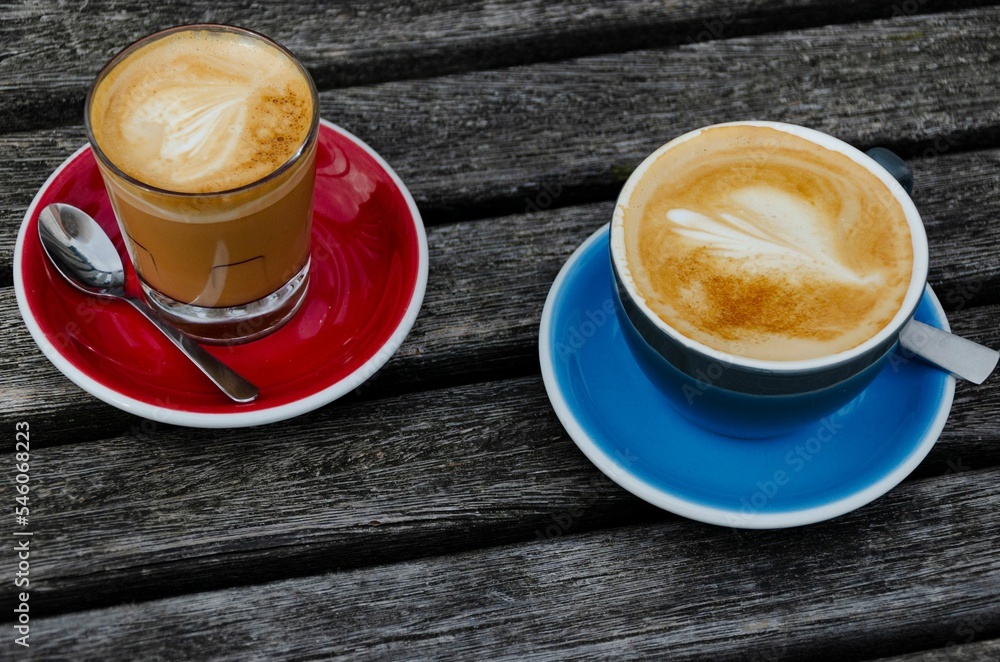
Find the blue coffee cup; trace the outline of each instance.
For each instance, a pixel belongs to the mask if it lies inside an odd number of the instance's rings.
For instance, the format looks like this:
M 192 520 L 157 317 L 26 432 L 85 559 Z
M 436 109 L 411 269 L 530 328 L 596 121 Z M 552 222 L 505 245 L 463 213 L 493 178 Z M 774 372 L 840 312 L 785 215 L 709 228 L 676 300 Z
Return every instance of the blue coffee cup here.
M 656 314 L 637 290 L 628 265 L 624 235 L 624 213 L 635 190 L 651 165 L 678 145 L 713 127 L 707 127 L 685 134 L 664 145 L 642 162 L 625 184 L 618 199 L 611 224 L 610 249 L 616 310 L 624 338 L 640 368 L 664 396 L 664 402 L 698 425 L 718 433 L 734 437 L 761 438 L 785 434 L 835 412 L 859 395 L 881 370 L 898 345 L 899 331 L 911 320 L 925 290 L 928 266 L 928 248 L 924 226 L 904 184 L 912 187 L 912 177 L 902 161 L 886 150 L 873 151 L 870 156 L 831 136 L 807 128 L 776 122 L 736 122 L 713 126 L 765 126 L 794 135 L 849 157 L 883 182 L 903 210 L 910 231 L 913 259 L 911 275 L 901 306 L 890 322 L 862 343 L 850 349 L 817 358 L 790 360 L 766 360 L 727 354 L 684 335 Z

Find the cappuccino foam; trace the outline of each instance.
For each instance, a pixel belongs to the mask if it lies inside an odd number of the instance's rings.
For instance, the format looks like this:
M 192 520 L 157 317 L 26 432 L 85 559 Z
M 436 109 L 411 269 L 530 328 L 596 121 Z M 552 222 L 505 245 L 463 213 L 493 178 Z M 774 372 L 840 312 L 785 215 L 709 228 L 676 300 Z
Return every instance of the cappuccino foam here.
M 810 359 L 849 350 L 878 333 L 898 313 L 910 283 L 913 260 L 912 242 L 905 213 L 887 186 L 870 171 L 848 156 L 791 133 L 762 125 L 714 126 L 662 153 L 643 175 L 624 210 L 625 254 L 636 291 L 662 320 L 686 336 L 727 354 L 762 360 Z
M 94 88 L 90 119 L 93 136 L 110 161 L 130 177 L 157 188 L 184 193 L 219 192 L 238 188 L 262 179 L 288 161 L 304 143 L 310 131 L 313 113 L 311 87 L 300 69 L 285 53 L 265 42 L 230 33 L 205 30 L 176 32 L 145 45 L 126 57 Z

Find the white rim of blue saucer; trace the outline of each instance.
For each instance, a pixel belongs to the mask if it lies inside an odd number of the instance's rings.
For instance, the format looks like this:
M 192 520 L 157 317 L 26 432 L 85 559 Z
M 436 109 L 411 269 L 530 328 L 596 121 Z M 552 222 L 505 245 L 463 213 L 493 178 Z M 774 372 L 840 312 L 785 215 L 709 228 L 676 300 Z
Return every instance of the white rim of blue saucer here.
M 595 466 L 613 481 L 634 495 L 662 509 L 693 520 L 732 528 L 771 529 L 794 527 L 828 520 L 860 508 L 886 493 L 897 485 L 917 467 L 936 442 L 947 421 L 952 406 L 956 381 L 954 377 L 947 375 L 944 391 L 933 419 L 920 441 L 900 464 L 880 479 L 846 497 L 818 506 L 774 513 L 754 513 L 749 516 L 740 510 L 715 507 L 685 499 L 647 482 L 603 451 L 581 424 L 569 406 L 563 388 L 556 375 L 551 337 L 553 317 L 557 303 L 571 274 L 593 244 L 602 240 L 608 242 L 609 222 L 594 232 L 573 252 L 556 277 L 544 304 L 539 333 L 539 355 L 543 382 L 553 409 L 572 440 Z M 950 331 L 948 320 L 933 290 L 928 286 L 925 290 L 930 296 L 930 303 L 942 321 L 942 329 Z

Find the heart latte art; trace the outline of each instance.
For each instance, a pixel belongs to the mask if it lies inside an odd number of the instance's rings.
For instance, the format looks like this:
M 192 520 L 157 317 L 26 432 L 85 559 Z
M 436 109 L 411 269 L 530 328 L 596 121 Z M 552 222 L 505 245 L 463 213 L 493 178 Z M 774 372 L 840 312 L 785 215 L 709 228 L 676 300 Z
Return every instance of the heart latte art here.
M 312 82 L 296 60 L 281 47 L 259 35 L 222 26 L 189 26 L 168 30 L 136 44 L 107 65 L 92 90 L 87 113 L 92 142 L 132 260 L 145 287 L 182 304 L 219 309 L 252 304 L 279 291 L 297 275 L 306 272 L 309 256 L 315 164 L 316 112 Z
M 623 211 L 626 255 L 633 282 L 648 306 L 666 323 L 692 339 L 729 354 L 764 360 L 793 360 L 824 356 L 856 347 L 886 326 L 900 309 L 910 281 L 914 254 L 906 216 L 886 184 L 849 156 L 772 127 L 741 125 L 712 127 L 664 152 L 646 171 Z
M 131 54 L 95 88 L 90 120 L 95 139 L 113 163 L 139 182 L 170 191 L 200 193 L 230 190 L 258 181 L 290 160 L 309 133 L 313 110 L 309 83 L 293 61 L 271 45 L 233 34 L 192 31 L 171 34 Z

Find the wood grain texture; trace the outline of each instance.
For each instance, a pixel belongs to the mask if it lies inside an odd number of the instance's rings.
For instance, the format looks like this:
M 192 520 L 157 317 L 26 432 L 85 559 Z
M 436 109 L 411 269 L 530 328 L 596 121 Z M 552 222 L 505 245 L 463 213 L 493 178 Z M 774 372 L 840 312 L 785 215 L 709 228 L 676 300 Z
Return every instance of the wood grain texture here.
M 546 536 L 549 528 L 571 519 L 573 532 L 649 519 L 673 519 L 630 496 L 598 472 L 568 438 L 550 407 L 539 376 L 414 393 L 367 402 L 343 403 L 251 432 L 174 429 L 149 423 L 115 438 L 45 448 L 44 443 L 54 426 L 32 424 L 33 512 L 39 524 L 33 541 L 46 552 L 32 566 L 40 579 L 31 583 L 41 611 L 55 612 L 111 604 L 137 592 L 152 597 L 375 564 Z M 1000 380 L 978 387 L 963 387 L 941 439 L 914 477 L 952 476 L 955 485 L 1000 465 L 1000 426 L 992 413 L 1000 409 Z M 992 322 L 986 333 L 997 340 L 996 308 L 980 318 Z M 987 308 L 972 308 L 961 315 L 981 314 Z M 843 561 L 862 567 L 862 558 Z
M 249 654 L 271 659 L 425 657 L 468 659 L 486 654 L 504 659 L 607 658 L 694 660 L 852 660 L 964 642 L 967 630 L 986 640 L 1000 632 L 996 600 L 1000 592 L 1000 537 L 994 522 L 1000 499 L 995 490 L 1000 470 L 972 472 L 959 481 L 940 478 L 906 483 L 866 508 L 833 521 L 794 531 L 739 532 L 673 520 L 578 534 L 574 531 L 554 539 L 215 592 L 207 592 L 36 621 L 37 635 L 44 648 L 84 659 L 109 651 L 126 658 L 159 659 L 197 658 L 240 659 Z
M 392 360 L 351 397 L 370 398 L 435 387 L 537 373 L 537 332 L 544 300 L 557 272 L 578 244 L 610 218 L 612 202 L 557 208 L 493 219 L 440 225 L 429 229 L 430 273 L 424 305 L 411 333 Z M 926 222 L 931 249 L 930 282 L 946 308 L 958 312 L 1000 299 L 1000 224 L 1000 149 L 977 152 L 951 152 L 913 160 L 916 179 L 915 200 Z M 36 347 L 18 314 L 11 287 L 0 289 L 0 329 L 7 351 L 0 355 L 0 417 L 31 416 L 35 424 L 50 426 L 52 442 L 105 437 L 143 426 L 139 419 L 99 403 L 60 375 Z M 1000 340 L 991 334 L 991 307 L 952 320 L 978 339 L 1000 347 Z
M 670 137 L 709 122 L 760 116 L 815 126 L 864 148 L 883 143 L 914 160 L 916 192 L 932 245 L 931 278 L 958 333 L 1000 347 L 1000 209 L 1000 7 L 967 8 L 982 3 L 687 0 L 592 3 L 582 0 L 261 3 L 173 0 L 153 6 L 110 0 L 81 3 L 42 0 L 0 6 L 0 320 L 0 419 L 32 421 L 33 652 L 35 659 L 509 658 L 653 658 L 723 660 L 858 660 L 890 655 L 901 661 L 994 659 L 1000 634 L 1000 533 L 996 526 L 1000 469 L 1000 380 L 960 388 L 943 436 L 911 477 L 875 503 L 830 522 L 788 531 L 740 532 L 686 521 L 645 504 L 606 479 L 574 446 L 552 412 L 537 372 L 537 325 L 544 296 L 571 249 L 606 221 L 619 186 L 642 157 Z M 323 85 L 323 114 L 367 140 L 401 173 L 430 222 L 431 274 L 424 308 L 406 344 L 375 378 L 348 398 L 293 420 L 253 430 L 203 431 L 155 425 L 101 404 L 66 381 L 38 352 L 19 319 L 10 284 L 14 236 L 28 202 L 50 171 L 85 140 L 79 117 L 83 93 L 98 66 L 127 39 L 188 19 L 232 21 L 270 32 L 302 56 Z M 15 601 L 9 583 L 0 589 L 0 604 Z
M 468 209 L 482 215 L 521 211 L 548 188 L 559 188 L 561 204 L 596 195 L 609 200 L 638 163 L 658 146 L 687 130 L 715 122 L 751 118 L 783 120 L 824 130 L 862 148 L 884 143 L 909 156 L 942 138 L 954 150 L 998 142 L 1000 138 L 1000 84 L 1000 42 L 994 38 L 1000 28 L 1000 8 L 959 12 L 701 43 L 669 49 L 639 51 L 492 71 L 350 89 L 323 98 L 324 113 L 366 139 L 390 160 L 417 193 L 420 206 L 443 216 L 448 209 Z M 935 76 L 915 80 L 914 73 L 934 69 Z
M 566 438 L 536 378 L 414 393 L 398 398 L 331 407 L 253 432 L 170 429 L 152 424 L 116 438 L 37 450 L 32 455 L 33 511 L 39 523 L 35 544 L 47 551 L 32 565 L 40 579 L 31 585 L 41 610 L 67 610 L 111 602 L 132 590 L 150 596 L 345 567 L 353 567 L 533 537 L 560 513 L 580 509 L 577 526 L 609 525 L 651 512 L 601 476 Z M 48 429 L 32 425 L 32 440 L 41 443 Z M 632 504 L 616 514 L 606 509 L 616 502 Z
M 490 223 L 471 222 L 432 228 L 428 233 L 431 269 L 423 308 L 407 340 L 381 372 L 360 388 L 355 397 L 371 397 L 436 386 L 537 372 L 537 329 L 545 296 L 559 268 L 580 242 L 604 223 L 610 209 L 605 205 L 564 209 Z M 38 349 L 19 316 L 11 287 L 0 289 L 0 331 L 5 339 L 6 352 L 0 353 L 0 417 L 31 416 L 34 425 L 45 425 L 51 432 L 41 438 L 68 441 L 109 436 L 142 426 L 141 420 L 98 402 L 59 374 Z
M 921 215 L 928 237 L 930 257 L 929 281 L 947 310 L 958 310 L 984 303 L 1000 303 L 1000 237 L 995 220 L 1000 210 L 993 210 L 991 200 L 1000 193 L 1000 150 L 988 150 L 966 153 L 956 153 L 947 149 L 926 148 L 918 157 L 909 160 L 916 180 L 912 198 Z
M 431 228 L 428 233 L 431 269 L 424 305 L 410 336 L 386 366 L 349 399 L 380 397 L 427 388 L 537 373 L 537 335 L 542 306 L 557 272 L 576 246 L 610 218 L 612 203 L 597 203 L 547 210 L 490 220 L 447 224 Z M 1000 244 L 1000 176 L 1000 150 L 955 153 L 913 160 L 918 185 L 914 197 L 925 219 L 931 246 L 931 282 L 944 306 L 957 313 L 1000 298 L 1000 256 L 995 247 Z M 11 288 L 0 289 L 0 328 L 7 350 L 0 357 L 0 415 L 12 418 L 31 416 L 35 424 L 49 427 L 51 442 L 97 438 L 142 428 L 142 420 L 97 401 L 60 375 L 37 348 L 20 319 Z M 1000 346 L 990 320 L 994 307 L 954 317 L 958 330 L 993 346 Z
M 952 642 L 954 645 L 896 656 L 880 658 L 876 662 L 994 662 L 1000 658 L 1000 640 L 976 641 L 977 637 L 980 633 L 976 628 L 977 623 L 970 621 L 963 629 L 958 641 Z
M 313 0 L 279 5 L 201 0 L 135 5 L 115 0 L 98 0 L 81 4 L 46 0 L 0 5 L 0 131 L 20 130 L 80 122 L 85 92 L 103 64 L 118 50 L 144 35 L 172 25 L 201 22 L 223 22 L 262 31 L 287 46 L 305 62 L 322 88 L 374 83 L 595 54 L 732 37 L 765 31 L 886 17 L 903 12 L 899 5 L 885 0 L 753 0 L 674 0 L 668 3 L 652 0 L 594 3 L 587 0 L 510 0 L 498 2 L 447 0 L 420 2 L 358 0 L 334 3 Z M 912 11 L 924 12 L 983 4 L 967 1 L 956 3 L 913 2 Z
M 430 222 L 522 212 L 532 204 L 562 205 L 613 198 L 629 173 L 654 148 L 687 130 L 726 119 L 767 118 L 814 126 L 863 148 L 882 143 L 911 156 L 939 146 L 950 152 L 1000 143 L 1000 7 L 911 17 L 684 45 L 667 49 L 639 51 L 323 92 L 322 114 L 366 140 L 392 164 L 413 192 L 422 211 Z M 56 165 L 85 141 L 82 126 L 0 135 L 0 178 L 9 184 L 0 191 L 0 225 L 11 238 L 33 194 Z

